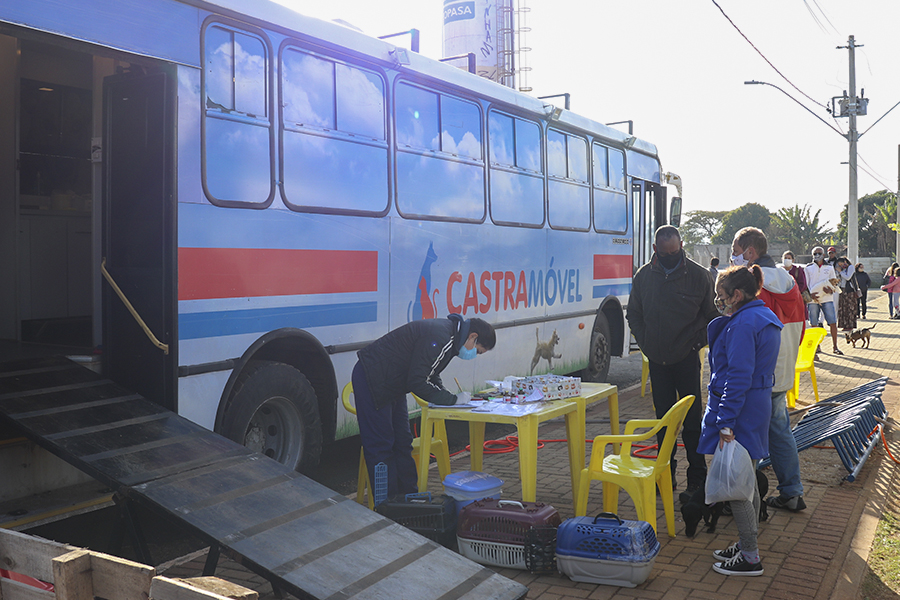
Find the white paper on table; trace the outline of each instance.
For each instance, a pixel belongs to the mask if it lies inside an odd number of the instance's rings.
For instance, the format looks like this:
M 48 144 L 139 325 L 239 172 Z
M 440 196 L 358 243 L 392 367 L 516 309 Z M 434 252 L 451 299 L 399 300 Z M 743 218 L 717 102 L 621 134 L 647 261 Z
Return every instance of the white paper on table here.
M 492 408 L 491 412 L 495 414 L 518 417 L 527 415 L 538 411 L 542 409 L 545 404 L 542 403 L 514 404 L 510 403 L 498 403 L 497 407 Z
M 532 402 L 538 402 L 543 400 L 544 396 L 541 390 L 535 388 L 530 395 L 526 397 L 524 401 L 529 403 Z

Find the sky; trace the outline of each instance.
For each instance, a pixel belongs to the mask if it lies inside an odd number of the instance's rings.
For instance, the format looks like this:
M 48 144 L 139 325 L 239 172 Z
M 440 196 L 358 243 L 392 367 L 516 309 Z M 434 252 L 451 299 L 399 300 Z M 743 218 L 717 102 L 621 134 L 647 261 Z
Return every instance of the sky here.
M 534 96 L 571 93 L 571 110 L 601 122 L 633 120 L 635 135 L 656 145 L 665 171 L 675 172 L 683 178 L 683 210 L 731 210 L 754 201 L 774 212 L 781 208 L 807 205 L 834 229 L 849 198 L 848 140 L 828 126 L 847 132 L 849 119 L 832 119 L 824 107 L 849 88 L 849 54 L 845 47 L 850 35 L 855 35 L 857 94 L 869 98 L 868 116 L 858 118 L 859 144 L 858 197 L 884 189 L 897 190 L 900 149 L 900 106 L 875 125 L 875 121 L 900 101 L 900 42 L 897 35 L 900 5 L 896 0 L 631 0 L 528 0 L 529 85 Z M 276 0 L 302 13 L 324 19 L 342 19 L 375 36 L 418 28 L 421 33 L 421 53 L 435 59 L 442 57 L 442 0 Z M 765 81 L 782 89 L 745 84 L 747 80 Z M 722 10 L 752 44 L 728 21 Z

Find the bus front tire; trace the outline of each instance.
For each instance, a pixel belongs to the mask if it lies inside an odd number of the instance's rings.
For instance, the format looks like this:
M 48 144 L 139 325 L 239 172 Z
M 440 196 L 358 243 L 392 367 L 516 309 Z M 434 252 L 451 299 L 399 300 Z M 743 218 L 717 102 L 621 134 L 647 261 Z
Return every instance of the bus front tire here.
M 322 448 L 322 430 L 315 392 L 306 377 L 297 369 L 284 363 L 264 361 L 252 362 L 235 383 L 235 391 L 224 417 L 222 432 L 224 436 L 300 472 L 307 473 L 318 465 Z
M 608 376 L 611 358 L 611 339 L 610 328 L 606 317 L 602 313 L 597 315 L 592 332 L 590 352 L 588 359 L 588 366 L 583 373 L 583 379 L 590 382 L 605 382 Z

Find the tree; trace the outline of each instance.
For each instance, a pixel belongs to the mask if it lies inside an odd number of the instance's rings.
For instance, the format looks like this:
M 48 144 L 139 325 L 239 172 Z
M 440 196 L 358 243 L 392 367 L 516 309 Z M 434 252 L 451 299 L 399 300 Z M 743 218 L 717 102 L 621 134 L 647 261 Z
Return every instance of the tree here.
M 712 243 L 717 244 L 731 244 L 735 234 L 739 229 L 749 226 L 756 227 L 766 232 L 769 227 L 771 218 L 771 213 L 762 205 L 755 203 L 748 203 L 725 214 L 721 222 L 721 226 L 717 233 L 712 237 Z
M 858 238 L 858 251 L 860 256 L 887 255 L 892 255 L 895 243 L 895 237 L 891 225 L 897 221 L 897 200 L 894 194 L 886 190 L 865 195 L 857 200 L 859 233 Z M 841 220 L 837 233 L 838 240 L 847 240 L 847 206 L 841 211 Z
M 796 205 L 790 208 L 782 208 L 772 216 L 773 239 L 786 243 L 791 250 L 797 254 L 807 254 L 813 246 L 823 243 L 825 239 L 831 236 L 832 232 L 826 227 L 827 223 L 819 224 L 820 208 L 814 215 L 810 217 L 810 208 L 807 204 L 802 207 Z
M 686 248 L 690 251 L 695 245 L 702 244 L 707 244 L 710 240 L 720 228 L 722 219 L 727 211 L 709 211 L 695 210 L 686 213 L 687 218 L 682 224 L 679 229 L 682 239 Z

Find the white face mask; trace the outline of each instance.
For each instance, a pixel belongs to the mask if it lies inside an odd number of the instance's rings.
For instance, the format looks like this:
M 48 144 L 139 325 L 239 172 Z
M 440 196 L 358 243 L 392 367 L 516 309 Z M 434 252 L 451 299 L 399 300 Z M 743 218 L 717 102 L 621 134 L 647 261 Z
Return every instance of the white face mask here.
M 793 263 L 793 259 L 789 258 L 784 258 L 783 261 L 784 266 L 789 268 L 790 267 L 791 267 Z
M 734 266 L 744 266 L 749 262 L 743 257 L 743 253 L 742 255 L 731 255 L 731 261 Z

